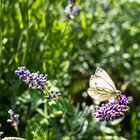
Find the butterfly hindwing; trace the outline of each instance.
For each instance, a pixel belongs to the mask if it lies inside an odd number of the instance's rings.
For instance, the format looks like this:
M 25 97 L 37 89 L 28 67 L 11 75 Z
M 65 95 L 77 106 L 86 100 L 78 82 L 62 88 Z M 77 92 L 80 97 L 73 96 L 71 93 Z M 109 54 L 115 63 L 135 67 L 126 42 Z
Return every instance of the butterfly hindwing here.
M 110 99 L 112 95 L 112 90 L 106 89 L 104 88 L 92 87 L 88 89 L 88 93 L 93 99 L 102 102 L 100 101 L 104 101 Z

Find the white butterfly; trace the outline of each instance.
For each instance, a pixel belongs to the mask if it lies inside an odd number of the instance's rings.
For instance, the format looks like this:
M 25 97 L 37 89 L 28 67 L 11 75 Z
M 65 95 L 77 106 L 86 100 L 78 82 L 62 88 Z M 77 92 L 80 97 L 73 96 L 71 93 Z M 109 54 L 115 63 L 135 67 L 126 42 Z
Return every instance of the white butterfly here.
M 88 92 L 89 96 L 90 96 L 96 101 L 103 102 L 101 101 L 109 100 L 111 98 L 115 98 L 122 92 L 118 90 L 117 90 L 114 83 L 110 77 L 102 68 L 98 67 L 97 67 L 94 75 L 91 75 L 89 83 L 90 87 L 87 92 Z

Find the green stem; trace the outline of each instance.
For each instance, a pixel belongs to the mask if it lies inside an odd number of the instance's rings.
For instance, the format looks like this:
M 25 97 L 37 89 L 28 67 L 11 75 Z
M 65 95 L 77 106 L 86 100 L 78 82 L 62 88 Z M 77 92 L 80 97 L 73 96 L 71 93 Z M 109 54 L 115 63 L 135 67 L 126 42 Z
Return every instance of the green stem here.
M 25 17 L 23 17 L 25 22 L 24 23 L 24 27 L 26 31 L 26 38 L 25 36 L 26 40 L 26 47 L 23 49 L 25 49 L 23 55 L 22 60 L 22 64 L 25 64 L 25 60 L 26 58 L 27 52 L 29 45 L 29 29 L 28 24 L 29 26 L 28 12 L 28 0 L 26 0 L 25 5 L 26 13 Z M 24 3 L 23 2 L 23 4 L 24 4 Z
M 20 137 L 19 129 L 18 128 L 18 123 L 15 127 L 16 133 L 17 131 L 17 136 Z
M 0 24 L 1 22 L 0 27 L 0 60 L 3 60 L 2 59 L 2 15 L 3 17 L 2 10 L 2 0 L 0 2 Z M 1 61 L 0 62 L 0 78 L 1 76 Z
M 62 111 L 64 114 L 64 118 L 66 122 L 66 112 L 62 105 L 56 100 L 55 101 L 58 106 Z

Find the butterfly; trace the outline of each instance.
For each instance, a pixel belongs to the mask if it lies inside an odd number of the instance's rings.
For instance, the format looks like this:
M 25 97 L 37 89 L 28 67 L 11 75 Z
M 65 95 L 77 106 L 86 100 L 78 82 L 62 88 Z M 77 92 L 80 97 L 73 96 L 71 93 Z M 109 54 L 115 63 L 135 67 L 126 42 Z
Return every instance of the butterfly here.
M 89 83 L 89 87 L 90 86 L 87 92 L 88 92 L 89 97 L 90 96 L 96 101 L 103 102 L 101 101 L 109 100 L 111 98 L 115 98 L 122 92 L 118 90 L 117 90 L 115 85 L 111 78 L 110 77 L 105 70 L 99 67 L 97 67 L 94 75 L 91 75 Z

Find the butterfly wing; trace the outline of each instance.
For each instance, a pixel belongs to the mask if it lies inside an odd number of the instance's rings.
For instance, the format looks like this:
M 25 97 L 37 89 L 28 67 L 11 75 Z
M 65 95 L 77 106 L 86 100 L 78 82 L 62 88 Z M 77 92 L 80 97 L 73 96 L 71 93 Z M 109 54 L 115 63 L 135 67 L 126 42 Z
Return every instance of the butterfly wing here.
M 106 90 L 102 88 L 96 88 L 92 87 L 90 88 L 89 88 L 87 92 L 88 92 L 89 96 L 90 96 L 96 101 L 103 102 L 101 101 L 109 100 L 112 96 L 112 91 L 111 91 L 107 89 Z
M 116 90 L 106 81 L 102 78 L 98 76 L 94 75 L 93 74 L 90 78 L 90 82 L 89 83 L 90 87 L 94 87 L 98 88 L 96 87 L 104 89 L 108 89 L 113 92 Z
M 113 96 L 115 92 L 114 88 L 103 79 L 101 77 L 94 75 L 92 75 L 90 79 L 90 87 L 87 92 L 88 92 L 89 96 L 90 96 L 95 100 L 97 100 L 101 102 L 102 101 L 108 100 L 109 99 Z
M 95 73 L 95 75 L 100 77 L 104 80 L 115 90 L 116 90 L 115 84 L 114 83 L 110 77 L 105 70 L 99 67 L 97 67 Z

